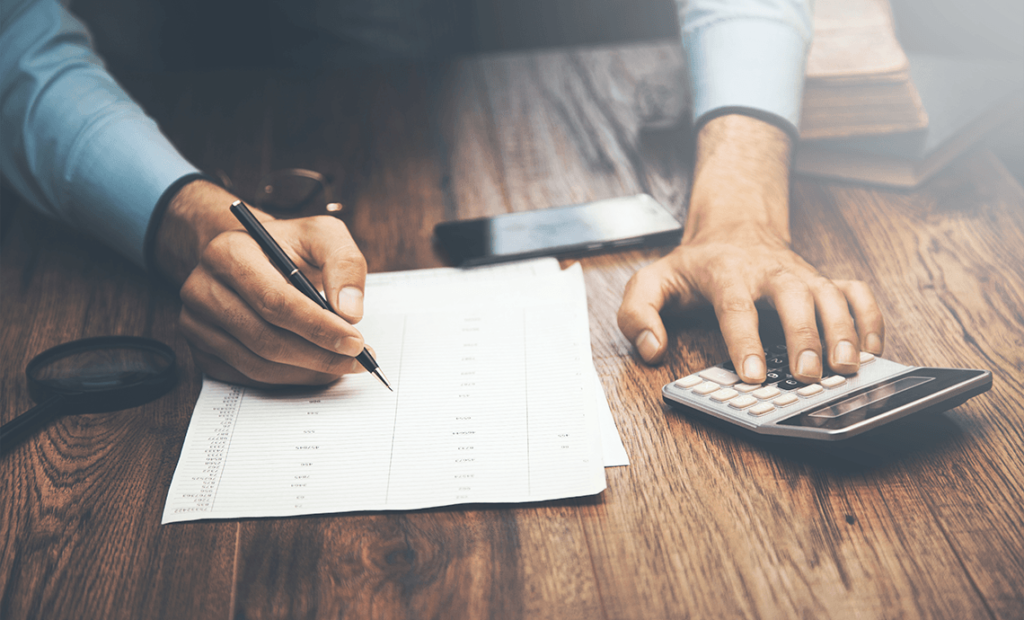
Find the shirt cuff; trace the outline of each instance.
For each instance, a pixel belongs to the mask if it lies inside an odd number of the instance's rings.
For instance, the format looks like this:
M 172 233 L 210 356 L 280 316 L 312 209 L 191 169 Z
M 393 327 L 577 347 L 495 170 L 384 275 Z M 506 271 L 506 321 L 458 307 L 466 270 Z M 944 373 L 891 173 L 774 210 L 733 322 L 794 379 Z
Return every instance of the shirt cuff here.
M 123 254 L 140 266 L 145 266 L 147 227 L 162 195 L 176 181 L 186 175 L 197 173 L 196 168 L 183 158 L 159 131 L 155 122 L 141 114 L 124 114 L 93 129 L 77 143 L 84 146 L 83 152 L 77 153 L 71 184 L 76 194 L 68 199 L 81 205 L 75 211 L 75 223 L 89 233 Z
M 807 44 L 799 30 L 785 23 L 756 18 L 732 18 L 711 23 L 685 35 L 683 41 L 689 63 L 694 121 L 699 123 L 704 116 L 724 108 L 759 110 L 784 120 L 792 126 L 791 134 L 796 134 L 799 124 Z

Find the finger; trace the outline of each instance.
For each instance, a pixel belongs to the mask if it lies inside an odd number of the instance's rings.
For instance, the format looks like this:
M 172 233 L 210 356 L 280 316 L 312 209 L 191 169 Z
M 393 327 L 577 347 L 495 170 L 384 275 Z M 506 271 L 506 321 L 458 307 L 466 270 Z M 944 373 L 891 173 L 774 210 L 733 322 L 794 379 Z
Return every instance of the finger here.
M 674 270 L 667 259 L 661 259 L 635 273 L 627 283 L 622 302 L 617 315 L 617 320 L 620 330 L 634 346 L 644 361 L 651 364 L 658 363 L 667 351 L 667 334 L 660 313 L 671 295 L 670 291 L 675 279 Z M 689 298 L 688 290 L 681 294 Z
M 876 299 L 868 285 L 861 281 L 835 281 L 836 286 L 843 292 L 850 307 L 853 311 L 856 326 L 860 341 L 860 349 L 876 355 L 881 355 L 883 351 L 885 329 L 883 316 L 878 306 Z
M 330 381 L 318 382 L 313 382 L 297 380 L 288 382 L 273 383 L 263 382 L 250 378 L 215 355 L 192 346 L 191 353 L 196 365 L 203 373 L 211 378 L 221 381 L 264 389 L 278 388 L 284 385 L 327 385 L 337 378 Z
M 362 337 L 358 330 L 344 319 L 322 308 L 291 285 L 270 262 L 256 243 L 245 233 L 234 231 L 217 236 L 208 246 L 203 256 L 201 268 L 205 273 L 218 281 L 225 289 L 233 291 L 261 320 L 293 333 L 324 349 L 350 356 L 357 354 L 362 345 Z M 248 322 L 250 328 L 257 327 Z
M 766 368 L 764 352 L 759 333 L 759 316 L 751 293 L 744 286 L 730 282 L 713 285 L 720 286 L 718 290 L 705 292 L 706 296 L 710 297 L 731 359 L 739 375 L 746 384 L 760 384 L 766 380 Z
M 353 364 L 353 368 L 352 372 L 354 373 L 369 372 L 357 359 L 355 364 Z M 377 358 L 375 350 L 370 346 L 366 344 L 365 348 L 369 353 L 371 357 L 375 360 Z
M 771 298 L 778 313 L 784 331 L 790 364 L 790 373 L 799 381 L 805 383 L 813 383 L 820 380 L 822 372 L 822 362 L 820 337 L 817 329 L 814 299 L 807 285 L 789 272 L 784 272 L 775 276 L 770 285 Z
M 228 334 L 218 329 L 191 320 L 183 311 L 178 323 L 198 362 L 209 363 L 209 367 L 201 366 L 205 372 L 208 368 L 217 374 L 210 375 L 222 380 L 270 385 L 323 385 L 337 380 L 339 376 L 351 371 L 354 360 L 349 358 L 339 367 L 338 372 L 320 372 L 265 360 L 256 355 Z
M 835 372 L 848 375 L 857 373 L 859 366 L 859 339 L 845 294 L 831 281 L 825 278 L 819 277 L 813 280 L 810 287 L 824 333 L 829 367 Z
M 320 269 L 325 295 L 331 305 L 343 318 L 352 323 L 356 323 L 363 317 L 363 301 L 366 273 L 366 261 L 352 239 L 345 224 L 336 218 L 329 216 L 304 219 L 305 228 L 300 239 L 305 261 Z
M 291 332 L 266 322 L 232 291 L 224 288 L 215 280 L 207 278 L 208 288 L 191 284 L 196 278 L 190 278 L 181 292 L 182 302 L 181 322 L 193 340 L 217 343 L 212 351 L 225 358 L 224 350 L 244 349 L 248 353 L 268 361 L 333 375 L 339 375 L 346 371 L 352 358 L 362 350 L 361 337 L 345 344 L 348 354 L 340 354 L 320 347 Z M 240 353 L 226 360 L 243 362 Z

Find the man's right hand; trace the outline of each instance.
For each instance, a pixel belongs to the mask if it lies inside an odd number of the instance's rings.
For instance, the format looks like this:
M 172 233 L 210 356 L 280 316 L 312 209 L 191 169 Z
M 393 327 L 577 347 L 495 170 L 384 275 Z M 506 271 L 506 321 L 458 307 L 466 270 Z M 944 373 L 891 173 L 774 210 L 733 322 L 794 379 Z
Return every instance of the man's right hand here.
M 698 135 L 696 164 L 686 229 L 680 245 L 668 255 L 637 272 L 629 282 L 617 317 L 620 328 L 646 363 L 659 363 L 668 349 L 668 336 L 660 313 L 708 304 L 714 307 L 731 360 L 744 383 L 759 384 L 765 381 L 767 368 L 755 302 L 764 299 L 777 309 L 789 352 L 791 374 L 804 384 L 820 381 L 825 364 L 842 375 L 858 372 L 860 351 L 882 354 L 885 322 L 868 285 L 854 280 L 832 280 L 822 275 L 791 249 L 789 226 L 789 166 L 791 143 L 784 131 L 757 119 L 739 115 L 725 115 L 709 121 Z M 824 349 L 817 325 L 819 319 L 823 329 Z
M 197 366 L 211 378 L 248 385 L 293 384 L 328 384 L 344 374 L 363 370 L 354 358 L 364 347 L 362 336 L 354 326 L 362 317 L 366 263 L 343 223 L 330 215 L 280 221 L 253 208 L 253 213 L 311 282 L 323 291 L 336 316 L 303 295 L 281 274 L 228 210 L 235 196 L 212 184 L 200 180 L 187 185 L 172 200 L 156 234 L 156 261 L 159 270 L 181 288 L 180 326 L 190 346 Z

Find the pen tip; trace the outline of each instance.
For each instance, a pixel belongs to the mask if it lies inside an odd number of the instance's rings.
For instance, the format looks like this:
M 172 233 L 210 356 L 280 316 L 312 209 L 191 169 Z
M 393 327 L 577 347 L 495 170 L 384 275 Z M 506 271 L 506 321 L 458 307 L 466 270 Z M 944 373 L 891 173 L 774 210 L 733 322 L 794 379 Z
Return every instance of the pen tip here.
M 379 367 L 375 369 L 374 368 L 373 373 L 390 391 L 394 392 L 394 390 L 389 382 L 382 372 Z

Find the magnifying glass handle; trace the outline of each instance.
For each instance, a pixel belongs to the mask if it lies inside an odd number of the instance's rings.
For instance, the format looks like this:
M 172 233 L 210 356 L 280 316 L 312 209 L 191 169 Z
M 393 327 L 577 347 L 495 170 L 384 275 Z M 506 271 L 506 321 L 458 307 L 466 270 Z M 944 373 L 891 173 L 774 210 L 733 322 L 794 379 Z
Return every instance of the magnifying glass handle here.
M 54 395 L 33 407 L 13 420 L 0 427 L 0 453 L 6 453 L 12 448 L 62 412 L 64 397 L 59 395 Z

